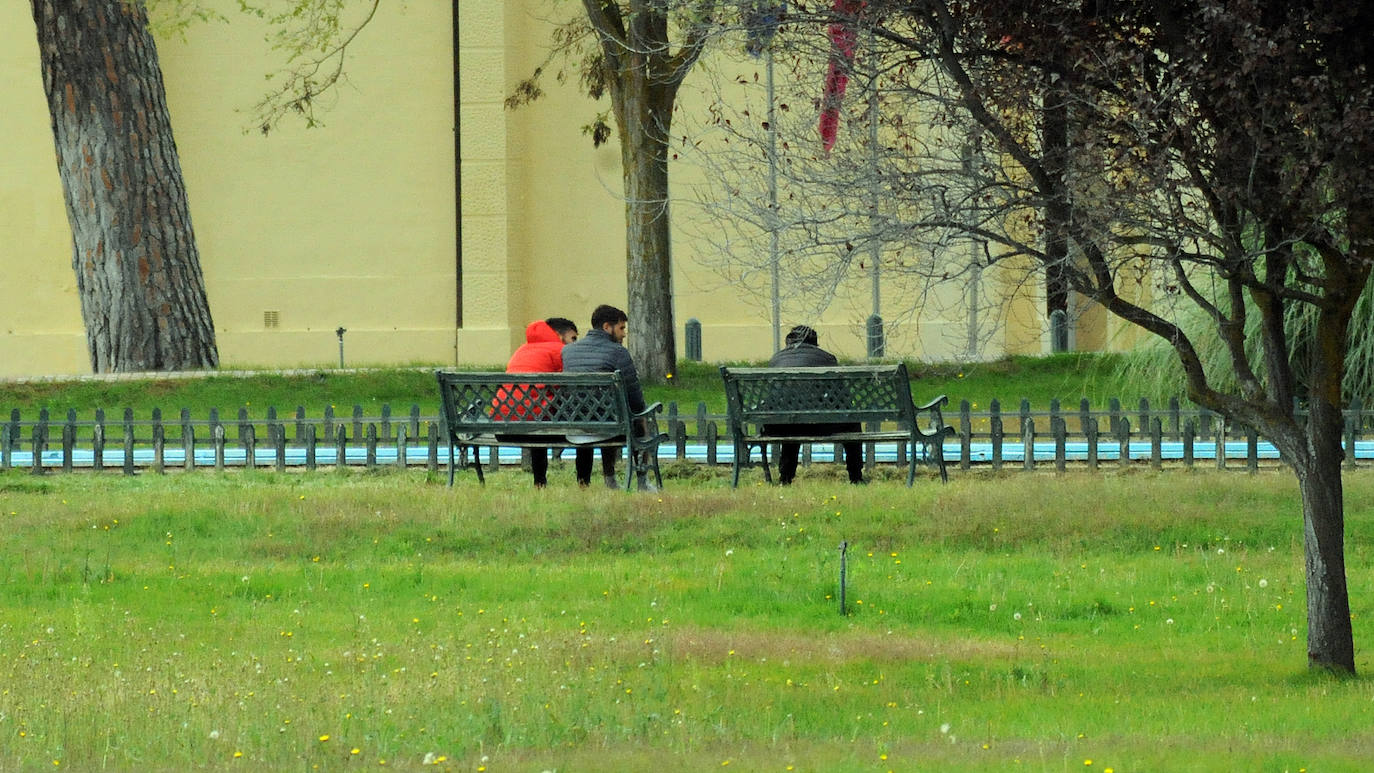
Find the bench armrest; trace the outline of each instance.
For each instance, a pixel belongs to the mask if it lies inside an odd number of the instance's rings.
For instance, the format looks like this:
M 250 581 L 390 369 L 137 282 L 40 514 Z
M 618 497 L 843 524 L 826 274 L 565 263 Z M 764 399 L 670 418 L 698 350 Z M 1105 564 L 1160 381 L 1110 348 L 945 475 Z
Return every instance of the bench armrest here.
M 651 414 L 662 412 L 663 406 L 661 402 L 654 402 L 654 403 L 647 405 L 643 411 L 632 414 L 632 419 L 645 419 L 652 418 Z
M 915 411 L 923 411 L 938 410 L 949 403 L 947 395 L 940 395 L 923 405 L 916 406 Z

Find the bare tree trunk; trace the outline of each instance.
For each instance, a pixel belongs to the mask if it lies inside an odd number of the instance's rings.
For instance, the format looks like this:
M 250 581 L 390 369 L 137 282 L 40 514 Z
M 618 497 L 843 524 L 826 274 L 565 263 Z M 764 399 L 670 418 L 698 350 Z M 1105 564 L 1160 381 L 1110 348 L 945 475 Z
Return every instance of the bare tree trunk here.
M 93 369 L 98 372 L 211 368 L 219 364 L 214 333 L 156 52 L 142 0 L 31 0 L 61 177 L 73 236 L 73 259 Z
M 1338 454 L 1314 462 L 1311 469 L 1297 471 L 1302 496 L 1307 596 L 1308 660 L 1311 668 L 1347 674 L 1355 674 L 1354 646 L 1344 559 L 1343 489 L 1341 477 L 1341 458 Z
M 667 139 L 676 87 L 649 82 L 642 72 L 632 70 L 621 75 L 623 80 L 613 96 L 622 152 L 623 185 L 626 202 L 627 288 L 632 332 L 627 342 L 641 378 L 659 383 L 675 371 L 676 355 L 672 286 Z
M 1349 674 L 1355 674 L 1354 647 L 1344 556 L 1344 526 L 1342 465 L 1344 454 L 1341 444 L 1343 426 L 1341 385 L 1352 302 L 1321 312 L 1310 351 L 1309 410 L 1306 431 L 1306 463 L 1295 466 L 1303 502 L 1308 631 L 1308 667 Z

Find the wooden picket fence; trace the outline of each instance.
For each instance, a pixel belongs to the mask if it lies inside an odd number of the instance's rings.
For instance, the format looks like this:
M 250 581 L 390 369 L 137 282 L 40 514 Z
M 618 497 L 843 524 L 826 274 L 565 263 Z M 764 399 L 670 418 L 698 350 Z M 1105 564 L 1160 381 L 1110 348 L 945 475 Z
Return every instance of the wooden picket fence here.
M 311 416 L 302 406 L 289 413 L 269 407 L 263 416 L 251 417 L 245 407 L 228 419 L 215 410 L 196 418 L 185 408 L 169 419 L 156 409 L 148 418 L 137 418 L 129 408 L 112 417 L 102 410 L 82 419 L 74 410 L 57 419 L 44 410 L 26 419 L 17 408 L 0 427 L 0 470 L 19 468 L 38 473 L 81 470 L 136 472 L 140 470 L 258 468 L 275 470 L 394 466 L 438 469 L 448 463 L 449 448 L 441 443 L 440 418 L 413 405 L 400 414 L 383 404 L 378 414 L 368 414 L 358 405 L 346 416 L 337 416 L 332 408 Z M 1027 400 L 1009 412 L 996 400 L 976 411 L 966 400 L 945 416 L 958 432 L 945 445 L 947 463 L 956 470 L 984 466 L 1022 470 L 1146 466 L 1162 469 L 1210 465 L 1250 470 L 1281 463 L 1272 447 L 1249 428 L 1229 426 L 1216 414 L 1171 400 L 1157 408 L 1144 399 L 1128 410 L 1115 398 L 1103 409 L 1092 408 L 1086 400 L 1067 410 L 1053 400 L 1048 410 L 1032 411 Z M 689 412 L 670 402 L 662 419 L 670 438 L 661 451 L 666 457 L 710 465 L 730 464 L 734 456 L 723 415 L 710 413 L 703 402 Z M 1356 404 L 1346 411 L 1347 466 L 1374 458 L 1374 413 Z M 910 450 L 902 444 L 869 444 L 867 464 L 906 464 Z M 484 462 L 492 472 L 520 462 L 518 449 L 491 449 Z M 803 449 L 803 463 L 836 459 L 839 450 L 820 445 Z

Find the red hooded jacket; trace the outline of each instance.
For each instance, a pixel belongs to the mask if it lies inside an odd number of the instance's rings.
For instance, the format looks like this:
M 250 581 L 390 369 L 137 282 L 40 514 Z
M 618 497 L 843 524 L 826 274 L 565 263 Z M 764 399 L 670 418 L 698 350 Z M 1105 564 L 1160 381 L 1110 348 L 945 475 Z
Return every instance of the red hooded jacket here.
M 556 331 L 542 319 L 529 323 L 526 329 L 526 343 L 515 350 L 505 370 L 509 373 L 534 373 L 559 372 L 563 370 L 562 353 L 563 343 Z M 493 402 L 493 410 L 501 417 L 509 416 L 513 413 L 521 417 L 540 414 L 553 396 L 542 384 L 511 384 L 500 388 Z

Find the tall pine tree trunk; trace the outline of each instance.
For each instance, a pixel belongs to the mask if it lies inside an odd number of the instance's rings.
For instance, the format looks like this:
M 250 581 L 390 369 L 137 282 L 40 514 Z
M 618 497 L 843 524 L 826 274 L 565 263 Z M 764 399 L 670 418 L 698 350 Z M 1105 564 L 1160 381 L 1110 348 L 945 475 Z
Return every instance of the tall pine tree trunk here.
M 73 259 L 93 369 L 98 372 L 213 368 L 219 364 L 214 333 L 155 47 L 142 0 L 31 0 L 62 183 L 73 237 Z

